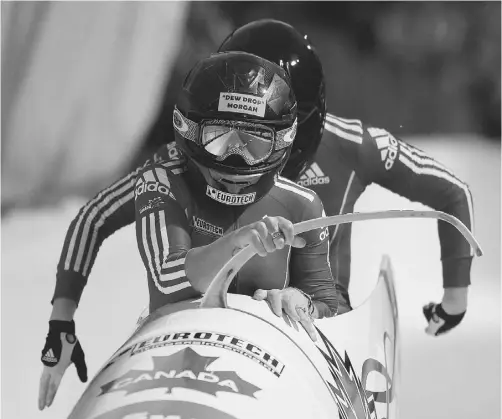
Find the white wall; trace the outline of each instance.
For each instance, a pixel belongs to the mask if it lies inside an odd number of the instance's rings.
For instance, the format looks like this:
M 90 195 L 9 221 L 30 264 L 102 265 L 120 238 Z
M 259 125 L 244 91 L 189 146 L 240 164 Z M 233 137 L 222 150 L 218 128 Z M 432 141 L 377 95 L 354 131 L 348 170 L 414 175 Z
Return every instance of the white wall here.
M 187 2 L 2 2 L 2 205 L 37 203 L 49 194 L 57 196 L 108 183 L 128 161 L 136 150 L 154 115 L 182 41 L 181 37 L 188 6 Z

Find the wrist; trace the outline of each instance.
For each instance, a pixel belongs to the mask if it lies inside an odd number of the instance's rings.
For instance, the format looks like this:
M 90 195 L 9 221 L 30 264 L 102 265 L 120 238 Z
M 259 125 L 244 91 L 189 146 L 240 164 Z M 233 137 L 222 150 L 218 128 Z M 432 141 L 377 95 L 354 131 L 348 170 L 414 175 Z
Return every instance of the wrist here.
M 467 308 L 468 296 L 468 287 L 456 287 L 454 288 L 444 288 L 444 293 L 441 305 L 445 311 L 449 314 L 459 314 L 465 312 Z
M 316 308 L 312 300 L 312 297 L 303 291 L 298 288 L 294 287 L 292 287 L 303 295 L 307 301 L 308 308 L 308 312 L 309 316 L 315 318 L 314 316 L 316 312 Z
M 458 258 L 447 258 L 442 260 L 443 282 L 444 288 L 465 287 L 469 286 L 471 282 L 470 280 L 470 276 L 472 261 L 472 257 L 462 257 Z
M 312 306 L 313 308 L 311 316 L 313 319 L 317 319 L 321 318 L 320 313 L 317 302 L 316 301 L 312 301 Z
M 73 320 L 69 321 L 59 320 L 50 320 L 49 323 L 50 330 L 58 332 L 62 332 L 75 335 L 75 323 Z
M 50 317 L 50 321 L 72 321 L 77 307 L 77 303 L 73 300 L 66 298 L 58 298 L 54 300 L 52 312 Z

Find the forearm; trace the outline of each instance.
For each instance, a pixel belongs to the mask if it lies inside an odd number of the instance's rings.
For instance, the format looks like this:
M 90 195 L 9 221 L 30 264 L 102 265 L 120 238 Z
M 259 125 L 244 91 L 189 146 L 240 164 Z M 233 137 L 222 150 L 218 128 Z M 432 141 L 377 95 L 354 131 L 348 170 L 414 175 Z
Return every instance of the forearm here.
M 316 319 L 321 319 L 327 317 L 332 317 L 336 315 L 338 310 L 338 297 L 336 289 L 331 279 L 310 279 L 297 285 L 297 288 L 311 299 L 314 309 L 312 317 Z
M 233 238 L 235 232 L 220 238 L 214 242 L 208 245 L 190 249 L 186 255 L 185 264 L 186 275 L 192 286 L 197 292 L 205 293 L 214 277 L 231 258 L 238 248 L 235 246 Z
M 456 257 L 444 259 L 442 260 L 443 286 L 445 288 L 450 288 L 465 287 L 471 285 L 470 276 L 471 267 L 473 258 L 470 256 L 464 256 L 462 257 Z
M 54 300 L 53 305 L 52 314 L 51 312 L 50 320 L 58 320 L 69 321 L 73 320 L 73 317 L 77 307 L 77 303 L 74 300 L 66 298 L 58 298 Z
M 299 289 L 310 296 L 314 305 L 314 318 L 322 318 L 335 316 L 338 310 L 338 294 L 331 270 L 327 260 L 327 255 L 323 252 L 309 254 L 304 254 L 297 252 L 302 256 L 301 263 L 295 257 L 291 270 L 293 277 L 290 285 Z
M 60 264 L 56 278 L 56 284 L 51 302 L 54 303 L 55 300 L 63 298 L 75 301 L 78 306 L 83 291 L 88 280 L 80 273 L 72 271 L 66 271 L 62 269 Z

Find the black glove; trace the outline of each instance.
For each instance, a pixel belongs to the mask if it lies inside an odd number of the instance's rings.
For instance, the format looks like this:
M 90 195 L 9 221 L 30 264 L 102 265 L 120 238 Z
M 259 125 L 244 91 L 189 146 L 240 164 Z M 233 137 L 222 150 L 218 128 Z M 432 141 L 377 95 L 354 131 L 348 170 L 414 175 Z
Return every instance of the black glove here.
M 426 330 L 425 328 L 426 333 L 435 336 L 441 335 L 455 327 L 461 322 L 465 315 L 465 311 L 459 314 L 451 315 L 445 312 L 440 304 L 431 303 L 423 307 L 423 313 L 428 323 Z
M 79 379 L 83 382 L 87 382 L 87 367 L 85 361 L 85 356 L 80 343 L 77 339 L 75 333 L 75 325 L 74 321 L 62 321 L 54 320 L 49 322 L 49 331 L 47 336 L 45 345 L 42 351 L 41 361 L 45 366 L 52 367 L 56 366 L 62 359 L 66 357 L 64 352 L 71 351 L 70 360 L 75 365 Z
M 40 411 L 46 406 L 51 405 L 56 393 L 63 375 L 71 363 L 75 365 L 79 379 L 83 382 L 87 382 L 87 368 L 84 353 L 80 343 L 76 337 L 75 332 L 75 325 L 74 321 L 64 321 L 54 320 L 49 322 L 49 330 L 41 356 L 41 360 L 45 367 L 42 376 L 40 383 L 39 396 L 39 405 Z

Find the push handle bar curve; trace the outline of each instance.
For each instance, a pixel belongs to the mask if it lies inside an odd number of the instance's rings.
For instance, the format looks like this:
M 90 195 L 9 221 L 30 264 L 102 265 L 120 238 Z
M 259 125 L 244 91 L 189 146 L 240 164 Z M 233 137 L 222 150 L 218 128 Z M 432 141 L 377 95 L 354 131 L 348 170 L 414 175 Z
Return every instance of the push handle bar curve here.
M 477 241 L 469 229 L 457 218 L 449 214 L 439 211 L 392 210 L 388 211 L 379 211 L 371 212 L 351 213 L 326 217 L 322 217 L 301 222 L 294 224 L 294 235 L 300 234 L 315 229 L 341 224 L 371 220 L 401 218 L 428 218 L 441 220 L 449 223 L 455 227 L 464 237 L 468 242 L 477 256 L 482 256 L 483 252 Z M 251 246 L 246 246 L 233 256 L 221 269 L 215 276 L 208 288 L 201 301 L 200 308 L 227 308 L 227 294 L 229 286 L 237 273 L 256 253 Z

